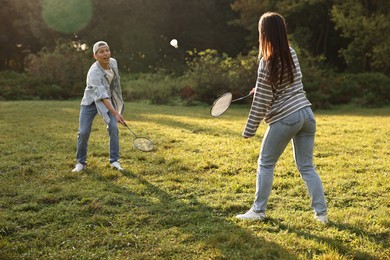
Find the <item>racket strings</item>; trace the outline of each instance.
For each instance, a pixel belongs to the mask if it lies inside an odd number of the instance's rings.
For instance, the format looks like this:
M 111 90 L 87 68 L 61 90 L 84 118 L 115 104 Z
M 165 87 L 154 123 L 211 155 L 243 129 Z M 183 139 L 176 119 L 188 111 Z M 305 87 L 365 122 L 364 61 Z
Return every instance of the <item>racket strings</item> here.
M 134 147 L 142 151 L 149 151 L 153 150 L 154 146 L 152 142 L 149 139 L 141 137 L 139 137 L 135 139 L 134 138 L 133 143 Z
M 211 115 L 215 117 L 218 116 L 222 115 L 229 107 L 231 103 L 232 98 L 232 94 L 230 93 L 226 93 L 215 101 L 211 109 Z

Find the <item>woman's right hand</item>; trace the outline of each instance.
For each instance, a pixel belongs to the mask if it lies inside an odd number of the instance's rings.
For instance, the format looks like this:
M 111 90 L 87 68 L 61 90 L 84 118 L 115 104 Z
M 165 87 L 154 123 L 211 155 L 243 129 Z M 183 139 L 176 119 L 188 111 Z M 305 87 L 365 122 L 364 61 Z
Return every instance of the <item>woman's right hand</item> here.
M 250 92 L 248 93 L 252 95 L 255 93 L 255 88 L 252 88 Z

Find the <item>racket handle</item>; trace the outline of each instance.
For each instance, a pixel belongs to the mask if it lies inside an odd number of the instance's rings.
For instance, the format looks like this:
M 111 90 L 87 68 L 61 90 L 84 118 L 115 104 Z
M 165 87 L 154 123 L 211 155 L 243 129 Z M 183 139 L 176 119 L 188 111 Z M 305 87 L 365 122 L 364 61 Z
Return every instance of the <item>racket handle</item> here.
M 128 131 L 129 129 L 131 133 L 137 138 L 139 137 L 130 129 L 130 128 L 126 123 L 124 120 L 124 126 L 127 127 Z
M 253 95 L 251 94 L 253 93 L 249 93 L 248 95 L 235 99 L 230 102 L 233 102 L 238 101 L 246 98 Z

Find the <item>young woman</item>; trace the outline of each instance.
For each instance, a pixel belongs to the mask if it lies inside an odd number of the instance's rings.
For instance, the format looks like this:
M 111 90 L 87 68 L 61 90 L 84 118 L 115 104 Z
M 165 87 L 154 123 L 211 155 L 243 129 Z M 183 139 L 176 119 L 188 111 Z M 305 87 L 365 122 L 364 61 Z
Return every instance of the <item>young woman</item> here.
M 260 61 L 256 86 L 252 91 L 254 95 L 253 101 L 243 134 L 243 138 L 249 138 L 254 136 L 260 123 L 263 119 L 269 125 L 262 142 L 258 164 L 255 199 L 252 208 L 244 214 L 236 215 L 238 219 L 263 220 L 265 216 L 267 203 L 272 188 L 275 164 L 292 138 L 294 157 L 298 169 L 307 187 L 311 202 L 311 206 L 314 210 L 314 219 L 327 224 L 327 208 L 322 183 L 313 164 L 313 154 L 316 125 L 315 118 L 311 109 L 311 104 L 306 97 L 303 87 L 300 66 L 295 52 L 288 43 L 285 19 L 277 13 L 268 12 L 261 16 L 259 23 L 259 53 Z
M 77 148 L 77 156 L 76 154 L 77 163 L 72 172 L 80 172 L 86 168 L 86 162 L 88 142 L 91 131 L 92 123 L 97 114 L 101 115 L 107 125 L 110 141 L 110 163 L 112 168 L 119 170 L 124 170 L 119 163 L 119 138 L 118 123 L 124 124 L 124 119 L 122 115 L 124 109 L 118 68 L 116 60 L 112 58 L 108 44 L 102 40 L 94 44 L 93 49 L 93 54 L 96 61 L 90 68 L 87 75 L 86 86 L 81 103 Z

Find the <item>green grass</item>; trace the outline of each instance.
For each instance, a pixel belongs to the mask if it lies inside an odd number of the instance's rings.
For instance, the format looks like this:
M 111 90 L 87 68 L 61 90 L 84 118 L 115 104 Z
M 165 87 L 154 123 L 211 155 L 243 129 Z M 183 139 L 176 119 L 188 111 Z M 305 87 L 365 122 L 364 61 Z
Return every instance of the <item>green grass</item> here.
M 330 224 L 326 226 L 315 223 L 305 187 L 294 164 L 290 144 L 276 167 L 274 184 L 265 222 L 244 222 L 234 219 L 236 214 L 245 212 L 251 206 L 254 194 L 257 158 L 262 137 L 266 126 L 262 124 L 255 138 L 247 140 L 240 137 L 248 112 L 249 106 L 235 106 L 219 119 L 210 118 L 208 107 L 155 106 L 138 103 L 127 103 L 125 117 L 134 131 L 153 140 L 157 149 L 149 154 L 132 149 L 132 134 L 126 129 L 121 127 L 121 163 L 127 170 L 121 173 L 110 169 L 108 163 L 108 140 L 106 128 L 100 116 L 95 119 L 89 147 L 88 170 L 82 173 L 70 173 L 75 161 L 79 106 L 79 101 L 40 101 L 6 102 L 0 103 L 0 184 L 1 188 L 0 207 L 0 259 L 71 259 L 120 259 L 124 258 L 139 259 L 272 259 L 388 259 L 390 255 L 390 198 L 390 159 L 390 107 L 378 109 L 362 109 L 354 107 L 341 107 L 327 111 L 316 111 L 318 129 L 315 150 L 315 163 L 323 182 L 329 207 Z

